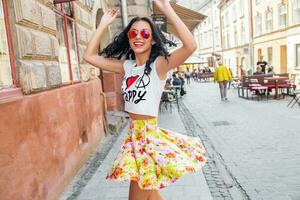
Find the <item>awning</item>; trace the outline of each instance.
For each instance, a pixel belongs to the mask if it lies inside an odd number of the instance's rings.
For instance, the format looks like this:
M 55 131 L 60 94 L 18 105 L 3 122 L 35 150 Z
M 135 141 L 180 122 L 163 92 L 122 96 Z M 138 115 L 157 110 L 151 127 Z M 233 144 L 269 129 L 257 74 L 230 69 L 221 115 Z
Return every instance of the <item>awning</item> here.
M 192 31 L 196 28 L 198 24 L 204 20 L 207 16 L 201 14 L 195 11 L 184 7 L 177 4 L 173 2 L 170 2 L 171 5 L 174 10 L 177 14 L 179 16 L 189 29 L 191 31 Z M 169 21 L 167 24 L 168 27 L 167 28 L 168 33 L 170 33 L 174 35 L 177 35 L 175 29 L 171 23 Z M 154 3 L 153 4 L 153 14 L 156 15 L 163 15 L 163 13 L 156 7 Z

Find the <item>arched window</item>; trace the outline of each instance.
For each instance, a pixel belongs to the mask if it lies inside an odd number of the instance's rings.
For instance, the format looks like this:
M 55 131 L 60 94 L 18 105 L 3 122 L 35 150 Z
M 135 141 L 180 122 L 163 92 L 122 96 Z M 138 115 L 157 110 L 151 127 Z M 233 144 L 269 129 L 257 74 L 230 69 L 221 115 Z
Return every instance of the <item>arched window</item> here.
M 12 42 L 9 23 L 7 5 L 7 0 L 0 0 L 0 92 L 5 89 L 16 87 L 17 83 L 15 69 L 14 65 L 13 50 Z

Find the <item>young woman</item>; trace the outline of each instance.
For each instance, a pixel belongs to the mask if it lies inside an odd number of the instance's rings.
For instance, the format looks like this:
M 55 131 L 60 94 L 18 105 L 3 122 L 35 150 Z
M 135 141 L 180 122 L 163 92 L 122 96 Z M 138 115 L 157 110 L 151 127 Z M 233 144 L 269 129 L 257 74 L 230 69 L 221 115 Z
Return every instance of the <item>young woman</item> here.
M 192 138 L 157 127 L 157 122 L 158 108 L 168 71 L 181 65 L 193 52 L 196 48 L 196 43 L 191 33 L 182 21 L 176 14 L 172 8 L 168 0 L 153 0 L 156 5 L 167 17 L 169 22 L 173 24 L 183 44 L 180 48 L 169 54 L 165 47 L 166 44 L 172 44 L 153 23 L 150 19 L 137 17 L 131 20 L 128 26 L 98 55 L 97 51 L 99 47 L 100 40 L 105 30 L 115 19 L 119 13 L 119 9 L 112 9 L 105 12 L 98 27 L 91 40 L 84 54 L 84 59 L 89 63 L 99 68 L 110 71 L 124 74 L 122 86 L 122 90 L 125 102 L 125 110 L 129 113 L 130 119 L 130 129 L 124 140 L 121 149 L 116 158 L 111 169 L 108 173 L 107 178 L 119 180 L 130 180 L 129 200 L 158 200 L 162 199 L 158 192 L 158 190 L 167 186 L 186 173 L 199 171 L 204 164 L 206 160 L 204 156 L 205 150 L 199 138 Z

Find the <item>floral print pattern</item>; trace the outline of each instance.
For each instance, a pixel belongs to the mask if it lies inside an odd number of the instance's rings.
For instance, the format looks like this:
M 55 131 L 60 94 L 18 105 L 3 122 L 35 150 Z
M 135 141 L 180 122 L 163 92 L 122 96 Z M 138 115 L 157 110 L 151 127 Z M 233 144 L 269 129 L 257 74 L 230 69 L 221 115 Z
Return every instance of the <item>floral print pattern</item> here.
M 127 180 L 136 180 L 141 189 L 161 189 L 167 187 L 169 184 L 174 182 L 183 175 L 187 173 L 199 171 L 206 162 L 205 154 L 205 150 L 199 138 L 190 137 L 158 127 L 157 124 L 157 118 L 147 120 L 131 120 L 129 132 L 125 137 L 124 141 L 110 171 L 108 172 L 107 179 L 126 181 Z

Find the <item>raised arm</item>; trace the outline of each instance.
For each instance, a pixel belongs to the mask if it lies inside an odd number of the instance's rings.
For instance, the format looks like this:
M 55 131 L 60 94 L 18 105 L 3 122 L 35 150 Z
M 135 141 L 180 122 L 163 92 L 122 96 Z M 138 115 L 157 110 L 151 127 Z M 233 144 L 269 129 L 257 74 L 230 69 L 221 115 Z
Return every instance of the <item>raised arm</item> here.
M 110 24 L 115 20 L 119 13 L 119 10 L 115 8 L 116 9 L 111 9 L 105 12 L 97 29 L 93 35 L 84 53 L 83 58 L 85 61 L 98 68 L 109 71 L 113 72 L 122 73 L 124 72 L 123 65 L 124 61 L 116 59 L 104 58 L 103 56 L 99 56 L 97 52 L 100 45 L 100 41 L 103 35 L 103 34 L 107 29 Z
M 160 57 L 157 62 L 157 71 L 160 76 L 160 77 L 164 78 L 169 70 L 170 70 L 177 67 L 183 63 L 188 57 L 192 55 L 192 53 L 196 50 L 197 46 L 196 42 L 192 34 L 187 27 L 183 22 L 177 15 L 171 6 L 168 0 L 153 0 L 153 1 L 163 14 L 167 17 L 168 21 L 172 23 L 183 45 L 178 49 L 173 52 L 167 60 L 163 57 Z

